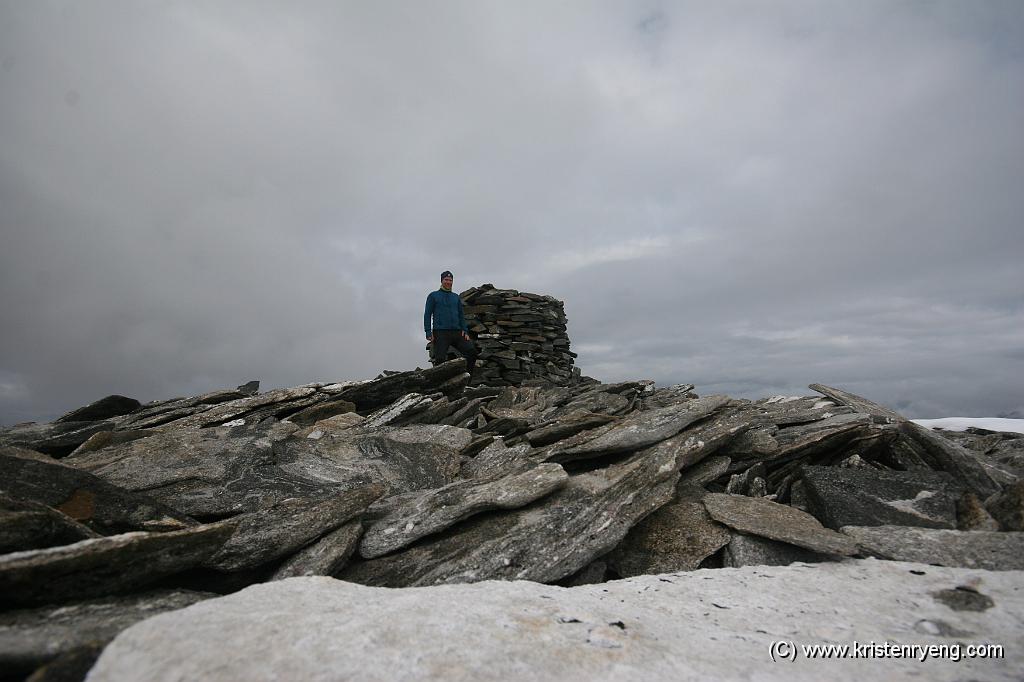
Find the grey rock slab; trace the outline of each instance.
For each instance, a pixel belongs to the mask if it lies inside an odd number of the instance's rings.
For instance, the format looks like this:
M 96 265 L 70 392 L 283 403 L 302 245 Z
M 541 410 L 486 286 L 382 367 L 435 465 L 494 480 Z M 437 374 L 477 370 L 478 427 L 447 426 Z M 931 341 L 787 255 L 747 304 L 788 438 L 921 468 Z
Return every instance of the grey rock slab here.
M 115 431 L 102 431 L 94 434 L 71 453 L 71 456 L 100 449 L 112 445 L 116 445 L 147 437 L 159 433 L 158 431 L 149 429 L 137 429 L 139 430 Z
M 54 421 L 55 423 L 97 421 L 128 414 L 140 408 L 141 404 L 138 400 L 118 395 L 110 395 L 83 407 L 78 408 L 63 415 Z
M 731 535 L 728 528 L 712 520 L 699 500 L 690 499 L 670 502 L 658 509 L 631 528 L 622 542 L 604 558 L 608 565 L 622 577 L 696 570 L 702 561 L 729 543 Z
M 33 501 L 50 507 L 102 534 L 115 534 L 137 530 L 163 530 L 178 529 L 196 524 L 191 518 L 147 495 L 133 492 L 112 484 L 95 475 L 66 464 L 69 459 L 57 460 L 40 457 L 11 456 L 11 450 L 0 454 L 0 492 L 16 499 Z
M 218 390 L 196 396 L 185 398 L 178 398 L 148 403 L 144 405 L 118 423 L 117 428 L 121 430 L 146 429 L 211 409 L 212 406 L 233 400 L 245 398 L 249 394 L 236 390 Z
M 285 500 L 267 509 L 240 515 L 214 525 L 228 528 L 232 531 L 229 539 L 211 556 L 201 563 L 205 567 L 225 571 L 236 571 L 256 567 L 299 550 L 326 533 L 332 531 L 364 512 L 384 491 L 383 485 L 372 483 L 345 492 L 329 499 L 317 502 L 299 499 Z
M 636 578 L 570 588 L 523 582 L 492 582 L 401 590 L 374 588 L 323 578 L 299 578 L 254 586 L 230 595 L 151 618 L 124 631 L 107 647 L 90 674 L 90 682 L 299 679 L 320 682 L 331 680 L 485 682 L 574 680 L 660 682 L 667 680 L 750 680 L 788 682 L 888 680 L 1019 680 L 1024 672 L 1022 574 L 935 567 L 907 563 L 864 560 L 805 565 L 708 570 Z M 997 643 L 1004 647 L 1004 658 L 970 659 L 852 657 L 771 661 L 770 648 L 777 641 L 803 645 L 885 642 L 947 647 Z M 954 610 L 932 595 L 972 583 L 997 606 L 982 611 Z
M 396 424 L 428 409 L 433 405 L 434 401 L 431 397 L 425 396 L 418 393 L 410 393 L 400 398 L 390 405 L 379 409 L 367 415 L 362 426 L 369 428 Z
M 15 672 L 26 674 L 35 668 L 59 656 L 87 646 L 108 644 L 119 633 L 130 626 L 154 615 L 183 608 L 218 595 L 184 590 L 162 590 L 139 594 L 109 597 L 67 604 L 9 611 L 0 614 L 0 666 L 6 673 Z
M 254 421 L 259 421 L 268 416 L 289 412 L 290 406 L 292 412 L 310 405 L 310 401 L 301 401 L 305 398 L 326 399 L 326 395 L 316 398 L 317 388 L 310 386 L 279 389 L 260 394 L 220 403 L 202 412 L 161 424 L 157 428 L 164 430 L 174 430 L 213 427 L 238 419 L 246 419 L 250 413 L 261 413 Z M 261 408 L 271 407 L 269 412 Z
M 184 530 L 164 533 L 133 532 L 110 537 L 85 540 L 66 546 L 12 553 L 0 557 L 0 606 L 24 606 L 78 600 L 133 591 L 151 584 L 167 576 L 195 566 L 214 554 L 232 534 L 228 527 L 201 526 Z
M 321 420 L 343 414 L 353 413 L 355 410 L 355 404 L 348 401 L 331 399 L 300 410 L 287 417 L 287 421 L 304 426 L 312 425 Z
M 575 410 L 553 422 L 527 432 L 525 437 L 533 447 L 540 447 L 548 445 L 585 431 L 604 425 L 616 420 L 615 416 L 581 410 Z
M 277 466 L 283 473 L 296 478 L 318 482 L 322 485 L 349 488 L 369 482 L 379 482 L 385 486 L 387 496 L 415 490 L 438 488 L 458 479 L 462 462 L 460 453 L 473 442 L 473 432 L 457 427 L 442 425 L 410 425 L 412 426 L 367 428 L 356 426 L 315 439 L 306 438 L 289 440 L 276 449 Z
M 807 387 L 819 392 L 840 404 L 847 406 L 858 412 L 875 416 L 892 423 L 900 423 L 906 420 L 903 416 L 888 408 L 860 396 L 846 391 L 816 383 Z
M 529 454 L 531 450 L 530 445 L 523 443 L 510 447 L 505 445 L 503 439 L 496 439 L 474 457 L 461 466 L 461 476 L 468 479 L 477 478 L 490 478 L 504 475 L 527 468 L 533 464 Z
M 528 469 L 497 478 L 457 481 L 441 488 L 422 492 L 370 525 L 366 530 L 359 547 L 360 555 L 366 558 L 375 558 L 395 551 L 429 535 L 436 533 L 480 512 L 497 509 L 516 509 L 540 498 L 563 486 L 568 480 L 568 476 L 559 464 L 539 464 Z
M 0 493 L 0 554 L 74 543 L 84 539 L 99 537 L 98 533 L 51 508 L 38 503 L 13 498 Z
M 358 520 L 348 522 L 327 534 L 295 554 L 278 568 L 270 579 L 275 580 L 304 576 L 330 576 L 342 569 L 356 550 L 363 531 L 363 522 Z
M 447 382 L 466 373 L 465 360 L 460 358 L 429 368 L 397 373 L 348 387 L 336 395 L 355 404 L 358 412 L 364 414 L 388 405 L 401 397 L 410 393 L 426 394 L 434 392 Z
M 1000 492 L 995 494 L 985 501 L 986 508 L 999 524 L 1002 530 L 1011 531 L 1024 531 L 1024 480 L 1011 485 Z
M 953 567 L 980 568 L 999 571 L 1024 570 L 1024 532 L 965 531 L 898 526 L 883 526 L 863 527 L 849 526 L 841 529 L 843 533 L 857 542 L 867 554 L 880 558 L 901 561 L 909 561 Z
M 789 544 L 775 541 L 762 537 L 740 533 L 734 533 L 724 550 L 723 566 L 737 568 L 748 566 L 786 566 L 796 562 L 813 563 L 828 560 L 832 557 Z
M 695 422 L 704 418 L 728 402 L 728 398 L 721 396 L 710 396 L 667 407 L 633 413 L 614 424 L 606 431 L 583 444 L 564 448 L 554 446 L 547 460 L 560 462 L 591 458 L 637 450 L 670 438 Z
M 719 493 L 710 493 L 703 498 L 704 505 L 713 519 L 738 531 L 792 544 L 821 553 L 851 556 L 858 552 L 857 544 L 838 532 L 824 527 L 811 515 L 796 509 L 766 499 Z
M 1001 487 L 994 480 L 979 459 L 978 455 L 913 422 L 905 421 L 898 426 L 902 436 L 910 440 L 922 448 L 932 460 L 938 462 L 942 470 L 951 474 L 966 487 L 983 499 L 999 491 Z
M 572 476 L 563 488 L 523 508 L 473 517 L 437 539 L 425 538 L 414 546 L 384 557 L 351 564 L 337 577 L 355 582 L 393 586 L 408 586 L 477 581 L 495 579 L 553 582 L 570 575 L 616 546 L 635 523 L 671 499 L 678 476 L 672 452 L 637 453 L 625 461 L 606 468 Z
M 769 457 L 773 461 L 803 457 L 830 451 L 839 451 L 858 438 L 875 435 L 872 429 L 873 422 L 869 415 L 858 413 L 848 413 L 836 415 L 814 422 L 780 428 L 773 436 L 780 448 Z
M 85 422 L 70 422 L 39 424 L 32 423 L 0 429 L 0 446 L 13 446 L 26 448 L 57 457 L 66 456 L 96 433 L 110 430 L 115 427 L 113 421 L 89 421 Z
M 703 486 L 719 478 L 727 472 L 731 463 L 731 458 L 724 455 L 713 455 L 682 471 L 679 485 L 698 485 Z
M 869 526 L 892 525 L 940 528 L 955 528 L 957 524 L 957 501 L 965 491 L 948 473 L 927 471 L 892 471 L 867 468 L 851 468 L 804 466 L 801 470 L 809 511 L 825 525 L 837 530 L 843 526 Z
M 297 425 L 280 422 L 256 427 L 225 427 L 169 431 L 142 439 L 67 458 L 66 462 L 125 489 L 141 492 L 188 515 L 203 517 L 221 517 L 262 508 L 291 497 L 327 497 L 340 488 L 322 481 L 292 474 L 279 464 L 278 445 L 298 429 Z

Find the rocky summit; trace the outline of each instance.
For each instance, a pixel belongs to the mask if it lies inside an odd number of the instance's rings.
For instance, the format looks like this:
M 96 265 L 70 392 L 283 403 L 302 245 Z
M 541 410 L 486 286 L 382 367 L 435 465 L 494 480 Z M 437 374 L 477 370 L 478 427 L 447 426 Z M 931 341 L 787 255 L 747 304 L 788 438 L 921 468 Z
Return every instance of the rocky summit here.
M 695 394 L 693 385 L 658 386 L 649 379 L 605 384 L 568 370 L 519 378 L 505 357 L 495 384 L 467 375 L 463 359 L 368 380 L 313 384 L 259 393 L 258 384 L 144 404 L 121 395 L 104 398 L 47 423 L 0 428 L 0 679 L 67 680 L 438 679 L 864 679 L 1021 679 L 1024 675 L 1024 499 L 1021 476 L 1022 434 L 953 434 L 925 429 L 867 398 L 815 383 L 813 395 L 748 400 Z M 531 297 L 484 289 L 472 293 L 479 325 L 517 329 L 549 323 L 563 334 L 561 313 L 529 313 Z M 874 647 L 840 660 L 813 660 L 800 646 L 870 644 L 926 647 L 928 660 L 893 660 Z M 990 645 L 984 658 L 966 659 L 967 646 Z

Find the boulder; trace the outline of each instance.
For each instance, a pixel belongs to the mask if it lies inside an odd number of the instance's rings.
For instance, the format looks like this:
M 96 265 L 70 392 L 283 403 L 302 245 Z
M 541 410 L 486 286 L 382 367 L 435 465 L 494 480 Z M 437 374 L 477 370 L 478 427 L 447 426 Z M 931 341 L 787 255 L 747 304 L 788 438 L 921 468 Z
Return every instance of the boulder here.
M 922 470 L 910 471 L 879 470 L 871 468 L 804 466 L 801 470 L 809 511 L 825 525 L 837 530 L 843 526 L 864 526 L 899 525 L 938 528 L 955 528 L 957 523 L 956 506 L 964 491 L 949 474 Z
M 857 543 L 837 532 L 824 527 L 811 515 L 796 509 L 766 499 L 719 493 L 710 493 L 703 498 L 703 503 L 713 519 L 740 532 L 759 536 L 805 548 L 819 553 L 849 556 L 856 554 L 858 550 Z
M 434 490 L 428 490 L 410 494 L 413 499 L 405 499 L 403 504 L 372 523 L 366 530 L 359 547 L 360 554 L 366 558 L 374 558 L 395 551 L 429 535 L 436 533 L 480 512 L 497 509 L 514 509 L 532 502 L 565 485 L 569 477 L 560 465 L 548 463 L 539 465 L 497 478 L 458 481 Z
M 193 519 L 145 494 L 132 492 L 110 483 L 90 473 L 65 464 L 68 460 L 54 460 L 42 457 L 11 456 L 11 450 L 0 453 L 0 492 L 15 499 L 35 502 L 52 508 L 97 532 L 108 535 L 138 530 L 169 530 L 185 528 L 196 523 Z
M 214 554 L 230 536 L 232 529 L 227 527 L 201 526 L 184 530 L 161 533 L 133 532 L 110 537 L 85 540 L 66 546 L 12 553 L 0 557 L 0 607 L 15 607 L 80 600 L 135 591 L 166 577 L 197 565 Z
M 78 408 L 63 415 L 54 421 L 56 423 L 97 421 L 128 414 L 140 408 L 142 404 L 137 400 L 118 395 L 110 395 L 83 407 Z
M 524 508 L 472 518 L 437 539 L 425 538 L 415 545 L 385 557 L 350 564 L 338 577 L 353 582 L 394 587 L 466 582 L 494 579 L 552 582 L 572 574 L 616 546 L 635 523 L 671 499 L 677 477 L 673 453 L 652 450 L 640 452 L 621 463 L 571 477 L 564 487 Z
M 6 674 L 26 675 L 39 666 L 60 656 L 90 646 L 107 644 L 120 632 L 135 623 L 160 613 L 176 610 L 218 595 L 184 590 L 162 590 L 138 594 L 109 597 L 61 605 L 9 611 L 0 614 L 0 666 Z
M 899 561 L 912 561 L 943 566 L 974 568 L 1002 571 L 1024 569 L 1024 532 L 965 531 L 896 526 L 848 527 L 841 528 L 843 533 L 857 542 L 865 553 L 881 558 Z
M 1012 680 L 1020 678 L 1019 625 L 1024 616 L 1021 574 L 945 568 L 904 563 L 863 560 L 819 564 L 729 569 L 642 577 L 569 589 L 521 581 L 439 586 L 413 590 L 387 590 L 322 578 L 298 578 L 250 587 L 242 591 L 149 619 L 121 633 L 105 650 L 90 674 L 90 682 L 121 682 L 217 679 L 232 680 L 446 680 L 450 682 L 588 680 L 600 682 L 686 680 L 751 680 L 789 682 L 888 680 Z M 795 660 L 783 659 L 788 650 L 779 640 L 791 645 L 891 643 L 908 645 L 906 657 L 856 656 L 811 661 L 795 648 Z M 976 581 L 979 592 L 997 605 L 984 611 L 953 610 L 936 595 Z M 1005 647 L 1002 656 L 943 660 L 937 652 L 995 643 Z M 914 647 L 936 647 L 925 662 Z

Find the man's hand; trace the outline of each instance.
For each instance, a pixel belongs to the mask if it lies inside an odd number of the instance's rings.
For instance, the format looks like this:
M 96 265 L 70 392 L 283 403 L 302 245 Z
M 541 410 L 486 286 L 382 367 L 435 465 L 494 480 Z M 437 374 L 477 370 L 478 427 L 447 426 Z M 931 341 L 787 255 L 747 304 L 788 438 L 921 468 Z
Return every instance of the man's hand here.
M 463 331 L 461 334 L 463 339 L 467 341 L 470 341 L 470 338 L 467 332 Z
M 428 342 L 433 342 L 434 338 L 432 334 L 430 336 L 429 334 L 426 338 Z

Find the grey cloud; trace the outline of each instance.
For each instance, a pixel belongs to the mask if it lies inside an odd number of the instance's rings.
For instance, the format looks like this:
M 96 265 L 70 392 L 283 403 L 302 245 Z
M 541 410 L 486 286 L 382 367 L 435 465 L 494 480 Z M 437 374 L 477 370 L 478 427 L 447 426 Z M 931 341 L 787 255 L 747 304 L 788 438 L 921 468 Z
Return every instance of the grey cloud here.
M 300 2 L 130 4 L 0 2 L 0 318 L 0 423 L 47 418 L 113 391 L 151 400 L 262 379 L 265 387 L 362 377 L 425 363 L 420 330 L 423 299 L 443 268 L 456 271 L 456 289 L 487 282 L 564 298 L 583 372 L 606 379 L 646 377 L 740 395 L 806 391 L 809 381 L 834 382 L 922 417 L 993 414 L 1022 408 L 1024 395 L 1007 377 L 1021 375 L 1021 178 L 1024 174 L 1024 9 L 1016 2 L 532 3 L 450 2 L 438 4 Z

